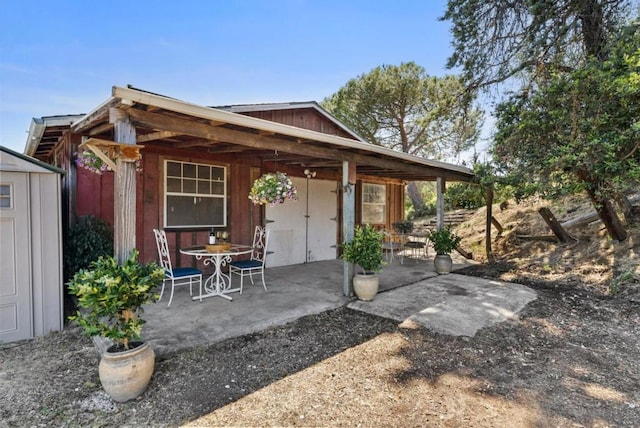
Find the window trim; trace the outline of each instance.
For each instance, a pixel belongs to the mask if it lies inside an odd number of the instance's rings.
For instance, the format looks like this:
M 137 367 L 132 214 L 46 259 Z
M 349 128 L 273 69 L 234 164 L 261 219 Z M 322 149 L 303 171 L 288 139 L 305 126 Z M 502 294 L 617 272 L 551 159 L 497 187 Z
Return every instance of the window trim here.
M 362 189 L 360 201 L 361 205 L 361 222 L 367 224 L 385 224 L 386 220 L 388 207 L 387 198 L 387 190 L 386 185 L 378 183 L 364 182 L 362 184 Z M 374 186 L 381 187 L 383 191 L 384 195 L 384 202 L 380 203 L 366 202 L 364 201 L 366 192 L 365 191 L 366 186 Z M 383 206 L 382 217 L 381 221 L 372 222 L 366 221 L 364 217 L 365 210 L 365 206 Z
M 202 229 L 208 229 L 214 227 L 227 227 L 228 211 L 228 166 L 210 163 L 202 163 L 176 159 L 163 159 L 162 191 L 163 195 L 162 222 L 165 229 L 187 230 Z M 222 173 L 223 193 L 206 195 L 195 193 L 167 192 L 168 182 L 168 164 L 171 163 L 178 163 L 182 165 L 190 165 L 195 166 L 197 171 L 199 166 L 222 169 Z M 168 225 L 168 196 L 185 196 L 197 198 L 202 198 L 221 199 L 223 204 L 222 222 L 213 224 L 203 225 Z M 209 183 L 219 183 L 221 180 L 216 180 L 211 177 L 209 179 Z M 183 174 L 180 178 L 184 178 Z
M 4 207 L 0 205 L 0 209 L 7 210 L 13 210 L 14 208 L 14 197 L 15 193 L 14 190 L 13 183 L 0 183 L 0 186 L 7 186 L 9 190 L 9 194 L 5 196 L 1 195 L 0 196 L 1 199 L 5 199 L 9 201 L 9 205 L 5 207 Z

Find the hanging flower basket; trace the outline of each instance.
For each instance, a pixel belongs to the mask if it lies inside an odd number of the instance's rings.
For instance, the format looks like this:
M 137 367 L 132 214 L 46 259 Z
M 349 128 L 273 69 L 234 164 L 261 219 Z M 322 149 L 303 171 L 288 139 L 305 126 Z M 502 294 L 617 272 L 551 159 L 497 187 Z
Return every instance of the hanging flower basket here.
M 102 172 L 111 171 L 108 165 L 93 152 L 90 150 L 85 150 L 79 153 L 76 153 L 76 157 L 75 162 L 77 167 L 83 168 L 97 174 L 102 174 Z
M 77 167 L 83 168 L 97 174 L 103 174 L 101 172 L 112 171 L 110 167 L 91 150 L 85 150 L 79 153 L 76 153 L 76 157 L 75 162 Z M 136 167 L 136 171 L 139 172 L 142 170 L 141 163 L 141 159 L 137 159 L 135 163 Z
M 287 199 L 292 200 L 297 200 L 297 190 L 287 175 L 281 172 L 269 173 L 264 174 L 254 182 L 248 197 L 255 205 L 260 205 L 269 203 L 272 207 L 277 204 L 282 203 Z

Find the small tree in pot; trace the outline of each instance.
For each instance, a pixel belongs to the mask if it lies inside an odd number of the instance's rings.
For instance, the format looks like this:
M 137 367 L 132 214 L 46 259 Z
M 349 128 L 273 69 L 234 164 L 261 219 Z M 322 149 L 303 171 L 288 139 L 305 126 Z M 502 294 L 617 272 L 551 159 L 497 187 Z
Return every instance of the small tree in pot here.
M 370 225 L 356 227 L 353 239 L 342 244 L 343 253 L 342 258 L 347 261 L 358 265 L 363 272 L 360 274 L 356 274 L 353 280 L 354 290 L 357 296 L 362 300 L 373 300 L 377 292 L 379 284 L 379 280 L 376 274 L 381 268 L 383 261 L 382 243 L 383 239 L 382 233 L 376 230 Z
M 432 243 L 437 255 L 434 260 L 434 265 L 437 273 L 442 274 L 448 274 L 452 268 L 452 261 L 450 253 L 458 247 L 461 241 L 461 237 L 452 232 L 449 227 L 432 231 L 429 235 L 429 239 Z
M 70 294 L 77 296 L 78 311 L 70 319 L 80 325 L 87 336 L 102 336 L 115 342 L 102 357 L 99 369 L 100 379 L 104 389 L 115 401 L 124 402 L 139 396 L 145 390 L 153 372 L 154 354 L 148 344 L 140 341 L 142 327 L 145 322 L 140 316 L 143 304 L 152 302 L 156 297 L 153 292 L 153 288 L 161 284 L 164 279 L 164 270 L 154 263 L 142 264 L 137 262 L 138 251 L 133 249 L 127 261 L 120 265 L 113 256 L 103 256 L 91 263 L 88 269 L 82 269 L 76 273 L 68 285 Z M 115 368 L 124 369 L 123 379 L 117 372 Z M 126 365 L 125 360 L 131 360 L 131 365 Z

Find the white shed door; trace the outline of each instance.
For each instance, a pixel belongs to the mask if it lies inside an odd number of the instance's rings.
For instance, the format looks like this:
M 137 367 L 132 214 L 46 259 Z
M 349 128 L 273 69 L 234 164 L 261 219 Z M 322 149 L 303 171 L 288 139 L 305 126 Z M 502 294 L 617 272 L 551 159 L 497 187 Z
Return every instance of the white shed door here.
M 32 315 L 29 270 L 30 259 L 29 212 L 27 174 L 3 172 L 0 176 L 0 183 L 2 187 L 3 205 L 0 209 L 0 342 L 15 341 L 32 337 Z
M 297 186 L 298 201 L 287 200 L 282 204 L 266 208 L 267 227 L 270 231 L 268 250 L 270 254 L 267 258 L 266 267 L 282 266 L 322 260 L 336 259 L 337 217 L 337 210 L 336 181 L 309 179 L 307 193 L 307 179 L 303 178 L 292 177 L 293 184 Z M 309 204 L 307 219 L 307 200 Z

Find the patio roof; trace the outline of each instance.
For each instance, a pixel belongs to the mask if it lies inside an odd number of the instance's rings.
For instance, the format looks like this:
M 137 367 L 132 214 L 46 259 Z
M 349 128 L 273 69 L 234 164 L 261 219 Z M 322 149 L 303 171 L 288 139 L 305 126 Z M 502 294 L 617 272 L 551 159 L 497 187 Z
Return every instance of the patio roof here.
M 66 120 L 75 119 L 70 128 L 73 133 L 112 141 L 114 124 L 110 121 L 110 108 L 124 109 L 136 127 L 137 143 L 142 144 L 211 152 L 219 154 L 232 154 L 250 164 L 273 161 L 276 150 L 278 163 L 294 167 L 324 169 L 340 174 L 344 160 L 355 163 L 357 176 L 370 176 L 404 181 L 423 180 L 435 180 L 438 176 L 451 181 L 470 181 L 473 177 L 472 171 L 465 167 L 417 157 L 361 141 L 313 131 L 210 107 L 202 106 L 134 88 L 114 86 L 112 90 L 112 96 L 88 114 L 81 116 L 68 116 Z M 43 154 L 46 131 L 39 134 L 30 134 L 26 152 L 32 155 Z

